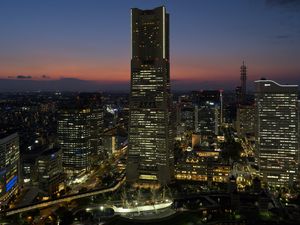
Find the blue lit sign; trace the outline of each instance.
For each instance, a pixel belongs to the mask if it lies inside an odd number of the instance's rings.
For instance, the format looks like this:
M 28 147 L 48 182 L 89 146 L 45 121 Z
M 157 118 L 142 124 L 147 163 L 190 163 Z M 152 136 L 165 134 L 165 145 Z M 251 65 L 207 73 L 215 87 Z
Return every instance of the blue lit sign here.
M 17 178 L 19 177 L 15 176 L 6 184 L 6 192 L 10 191 L 14 186 L 16 184 L 17 180 Z

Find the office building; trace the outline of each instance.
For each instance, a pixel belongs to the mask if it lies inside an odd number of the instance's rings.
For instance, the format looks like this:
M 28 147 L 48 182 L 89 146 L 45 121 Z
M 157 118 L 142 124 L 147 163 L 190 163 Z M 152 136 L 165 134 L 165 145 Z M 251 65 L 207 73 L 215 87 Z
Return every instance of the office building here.
M 63 166 L 66 173 L 70 175 L 75 175 L 90 169 L 92 165 L 100 164 L 103 153 L 101 135 L 102 137 L 103 121 L 103 112 L 101 104 L 101 95 L 97 93 L 80 93 L 80 94 L 63 102 L 60 107 L 58 121 L 58 139 L 62 152 Z
M 109 156 L 112 156 L 115 152 L 116 154 L 116 149 L 117 145 L 116 140 L 116 136 L 113 134 L 104 134 L 103 137 L 103 149 L 105 153 Z
M 60 148 L 51 146 L 50 147 L 44 150 L 36 159 L 36 172 L 38 185 L 40 189 L 45 191 L 51 194 L 56 192 L 60 190 L 60 186 L 63 187 L 64 178 L 62 163 L 62 153 Z
M 105 152 L 103 149 L 103 145 L 102 141 L 103 135 L 103 120 L 104 122 L 103 110 L 101 106 L 96 106 L 98 107 L 91 107 L 90 110 L 91 108 L 90 114 L 88 118 L 90 127 L 90 139 L 89 139 L 91 150 L 91 155 L 93 159 L 91 164 L 95 165 L 99 164 L 99 160 L 103 160 L 105 157 Z
M 212 102 L 205 102 L 198 106 L 195 106 L 195 131 L 200 133 L 203 134 L 213 134 L 217 135 L 218 134 L 219 122 L 219 106 Z
M 19 141 L 19 137 L 17 133 L 13 133 L 9 134 L 8 133 L 0 134 L 0 200 L 1 204 L 5 204 L 6 201 L 11 197 L 13 193 L 17 190 L 20 178 L 20 158 Z
M 69 175 L 75 175 L 85 171 L 89 170 L 91 166 L 91 153 L 90 138 L 90 134 L 89 119 L 90 109 L 86 108 L 82 109 L 68 109 L 60 110 L 58 124 L 58 136 L 59 144 L 62 150 L 63 158 L 62 156 L 64 171 Z
M 298 174 L 299 156 L 299 145 L 298 122 L 298 85 L 281 85 L 271 80 L 259 80 L 255 82 L 256 121 L 257 125 L 256 132 L 256 144 L 260 171 L 263 176 L 263 180 L 267 182 L 269 185 L 280 186 L 285 186 L 292 185 L 296 180 Z
M 100 161 L 98 160 L 103 158 L 103 150 L 102 143 L 103 125 L 104 121 L 103 116 L 104 112 L 103 111 L 102 99 L 102 95 L 103 94 L 95 92 L 97 93 L 81 93 L 76 96 L 76 99 L 74 103 L 73 102 L 73 107 L 75 107 L 79 110 L 81 109 L 85 109 L 89 111 L 86 115 L 87 115 L 87 124 L 89 128 L 88 128 L 90 135 L 89 139 L 91 150 L 91 155 L 93 159 L 99 162 Z M 92 163 L 94 164 L 93 160 Z
M 237 134 L 240 136 L 246 136 L 253 137 L 255 133 L 255 107 L 252 103 L 252 105 L 239 105 L 237 109 L 237 117 L 236 126 Z
M 240 68 L 240 77 L 241 85 L 236 88 L 236 100 L 238 104 L 244 104 L 246 102 L 247 92 L 246 84 L 247 78 L 247 68 L 244 61 Z
M 89 128 L 90 132 L 90 138 L 89 138 L 91 150 L 91 155 L 93 159 L 91 164 L 97 164 L 97 161 L 99 164 L 99 160 L 103 159 L 104 155 L 104 153 L 102 143 L 103 126 L 104 120 L 104 115 L 102 103 L 102 95 L 99 93 L 80 93 L 78 97 L 79 97 L 80 105 L 79 107 L 83 108 L 84 107 L 90 109 L 90 112 L 87 119 L 88 119 Z
M 44 192 L 50 195 L 58 191 L 64 187 L 64 181 L 66 177 L 63 172 L 62 161 L 62 153 L 61 148 L 52 144 L 47 145 L 40 145 L 34 146 L 29 150 L 23 152 L 22 157 L 21 165 L 22 171 L 23 184 L 22 185 L 28 188 L 37 187 Z
M 164 185 L 170 182 L 172 178 L 172 165 L 173 161 L 172 146 L 170 123 L 170 87 L 169 56 L 169 16 L 164 6 L 149 10 L 143 10 L 135 8 L 131 9 L 131 40 L 132 44 L 131 65 L 131 82 L 130 105 L 129 128 L 129 148 L 127 166 L 127 181 L 130 183 L 139 183 L 160 185 Z
M 193 91 L 191 95 L 192 102 L 195 107 L 195 131 L 204 134 L 213 134 L 217 135 L 219 128 L 222 123 L 223 119 L 223 98 L 221 90 L 204 90 L 200 91 Z
M 195 106 L 190 102 L 185 102 L 183 103 L 178 103 L 177 106 L 177 121 L 178 119 L 177 125 L 177 131 L 182 130 L 183 133 L 191 131 L 195 131 Z
M 244 61 L 243 62 L 243 63 L 240 68 L 240 72 L 241 88 L 241 98 L 240 100 L 243 104 L 246 100 L 246 96 L 247 90 L 246 86 L 247 76 L 247 68 Z

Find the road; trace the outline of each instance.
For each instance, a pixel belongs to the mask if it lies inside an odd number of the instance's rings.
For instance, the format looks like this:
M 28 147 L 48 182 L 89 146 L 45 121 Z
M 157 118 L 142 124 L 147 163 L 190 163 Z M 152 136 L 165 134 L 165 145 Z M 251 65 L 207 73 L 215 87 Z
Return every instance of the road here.
M 39 209 L 66 202 L 78 199 L 92 196 L 115 191 L 125 182 L 126 178 L 123 174 L 123 178 L 114 186 L 109 188 L 99 189 L 101 190 L 95 190 L 84 193 L 71 195 L 60 198 L 59 199 L 51 200 L 39 203 L 33 204 L 26 206 L 9 210 L 8 210 L 5 212 L 7 216 L 13 215 L 15 214 L 24 212 L 36 209 Z
M 116 179 L 119 182 L 112 187 L 106 188 L 99 188 L 95 190 L 95 186 L 100 186 L 101 182 L 99 178 L 103 177 L 107 170 L 111 168 L 111 166 L 115 166 L 121 157 L 123 157 L 127 150 L 127 146 L 123 146 L 118 152 L 108 159 L 102 162 L 100 166 L 95 170 L 90 173 L 86 174 L 87 178 L 84 183 L 80 184 L 74 185 L 71 191 L 66 196 L 62 196 L 61 198 L 28 205 L 12 209 L 6 211 L 6 215 L 12 215 L 18 213 L 25 212 L 30 210 L 43 208 L 70 201 L 81 198 L 87 197 L 117 190 L 121 184 L 125 181 L 125 177 L 124 172 L 120 174 L 120 178 Z M 79 190 L 86 187 L 87 191 L 84 193 L 79 193 Z M 43 214 L 41 219 L 45 219 Z
M 110 167 L 116 167 L 116 165 L 120 158 L 124 156 L 127 150 L 127 145 L 120 149 L 112 156 L 106 160 L 102 161 L 98 168 L 92 171 L 85 174 L 86 178 L 82 183 L 71 184 L 71 191 L 67 194 L 77 194 L 82 188 L 89 190 L 94 189 L 101 186 L 101 180 L 107 172 L 110 172 Z

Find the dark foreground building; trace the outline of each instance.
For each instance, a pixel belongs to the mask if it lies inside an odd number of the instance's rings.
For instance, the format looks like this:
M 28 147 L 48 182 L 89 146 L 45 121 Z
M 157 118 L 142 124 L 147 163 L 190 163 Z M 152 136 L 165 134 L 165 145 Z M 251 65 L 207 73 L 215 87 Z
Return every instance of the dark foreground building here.
M 130 121 L 129 128 L 129 150 L 127 166 L 127 180 L 131 183 L 147 183 L 163 185 L 171 182 L 173 155 L 171 154 L 170 121 L 170 83 L 169 60 L 169 14 L 166 13 L 166 9 L 162 6 L 151 10 L 142 10 L 135 8 L 131 10 L 131 34 L 132 48 L 131 71 Z

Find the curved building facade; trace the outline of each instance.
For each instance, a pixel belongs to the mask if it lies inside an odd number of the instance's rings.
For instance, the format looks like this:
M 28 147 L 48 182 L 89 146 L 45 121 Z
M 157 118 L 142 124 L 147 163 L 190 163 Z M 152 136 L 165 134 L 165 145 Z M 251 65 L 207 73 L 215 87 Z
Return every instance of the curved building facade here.
M 296 180 L 298 175 L 299 155 L 298 110 L 298 85 L 281 85 L 271 80 L 257 80 L 255 84 L 256 122 L 257 120 L 256 135 L 256 145 L 260 170 L 261 173 L 265 181 L 269 184 L 275 186 L 288 186 L 293 184 Z

